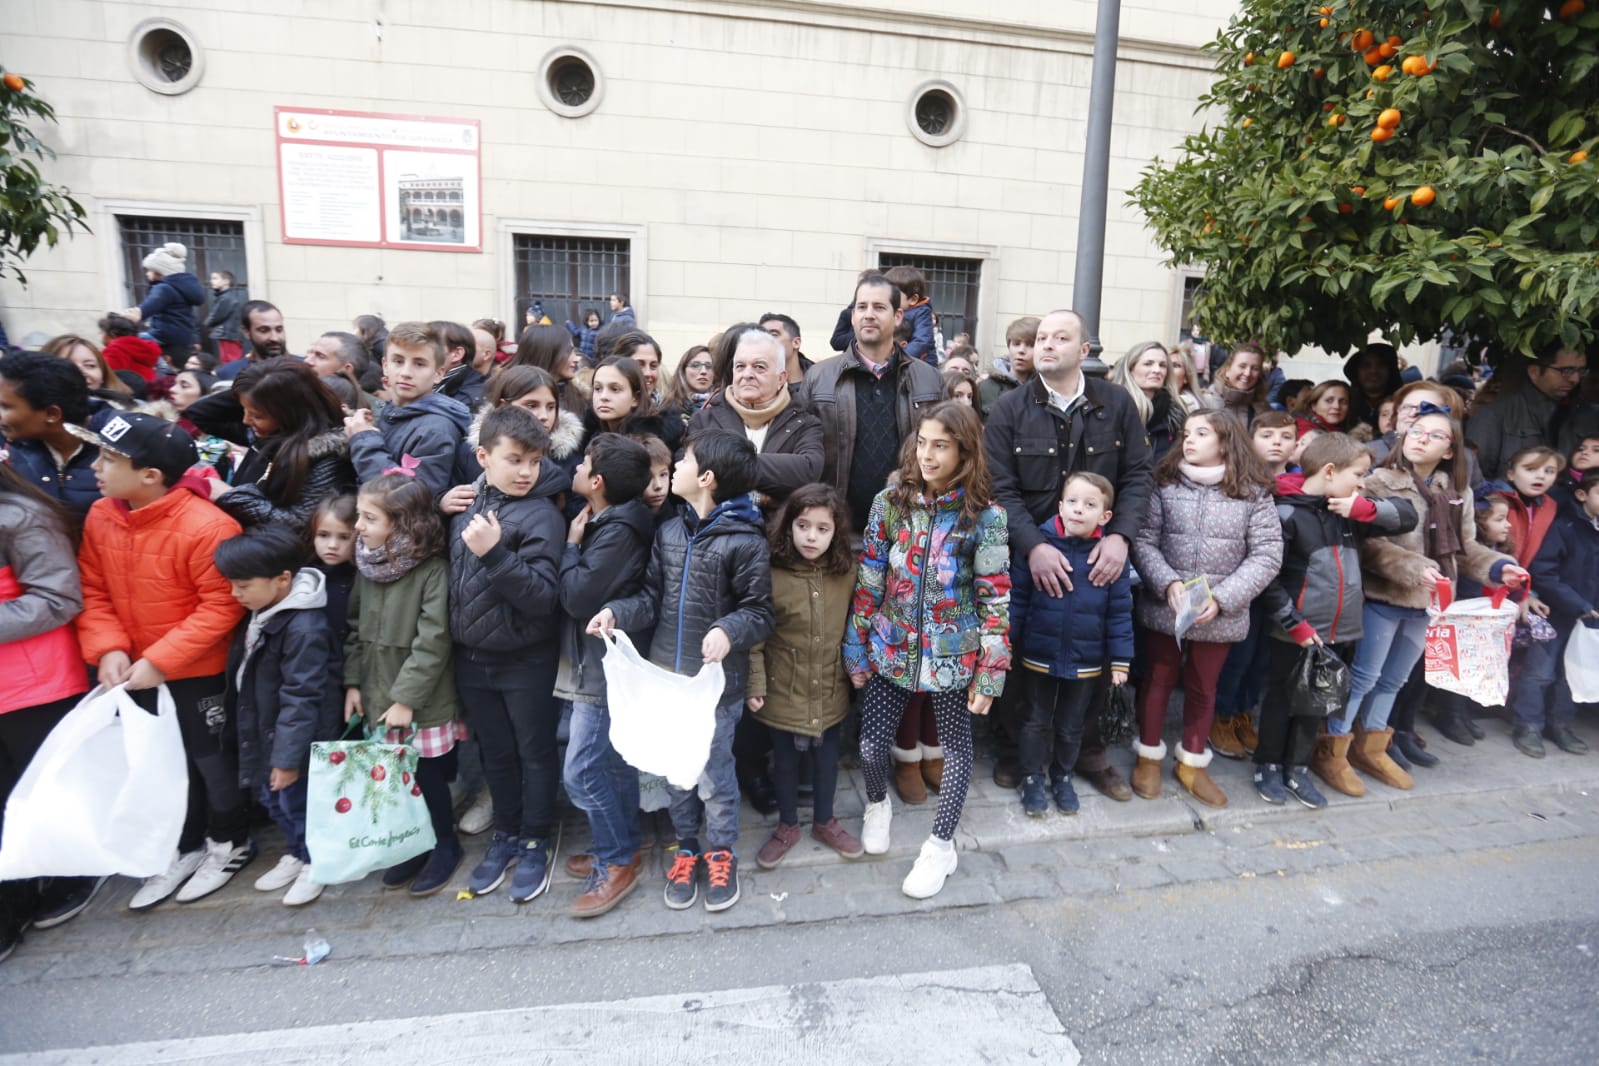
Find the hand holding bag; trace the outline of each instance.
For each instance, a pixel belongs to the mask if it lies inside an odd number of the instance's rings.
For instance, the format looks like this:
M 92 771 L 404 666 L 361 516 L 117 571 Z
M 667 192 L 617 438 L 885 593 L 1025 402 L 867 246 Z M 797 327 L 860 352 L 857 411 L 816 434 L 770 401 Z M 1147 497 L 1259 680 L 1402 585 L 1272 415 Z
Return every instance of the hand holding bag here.
M 1428 685 L 1462 695 L 1484 706 L 1503 706 L 1507 698 L 1513 630 L 1519 614 L 1518 606 L 1504 602 L 1509 588 L 1495 588 L 1489 596 L 1453 601 L 1448 581 L 1440 581 L 1436 591 L 1436 606 L 1428 609 L 1431 617 L 1425 640 L 1425 679 Z
M 409 744 L 394 744 L 370 737 L 366 739 L 316 742 L 311 745 L 307 798 L 306 844 L 311 860 L 311 880 L 324 885 L 358 880 L 375 871 L 391 867 L 435 848 L 436 836 L 416 775 L 418 755 Z M 345 731 L 346 738 L 358 725 L 365 731 L 365 718 L 357 716 Z
M 642 771 L 664 776 L 672 786 L 682 789 L 694 788 L 708 761 L 715 728 L 715 714 L 725 683 L 721 663 L 706 664 L 692 677 L 670 672 L 642 658 L 625 633 L 616 630 L 607 642 L 603 663 L 607 686 L 611 744 L 628 764 Z
M 187 809 L 188 785 L 187 763 L 171 694 L 163 684 L 157 692 L 157 712 L 154 716 L 137 705 L 124 687 L 94 689 L 56 725 L 30 762 L 6 804 L 4 838 L 0 842 L 0 881 L 39 876 L 96 876 L 116 874 L 142 878 L 164 873 L 176 852 Z

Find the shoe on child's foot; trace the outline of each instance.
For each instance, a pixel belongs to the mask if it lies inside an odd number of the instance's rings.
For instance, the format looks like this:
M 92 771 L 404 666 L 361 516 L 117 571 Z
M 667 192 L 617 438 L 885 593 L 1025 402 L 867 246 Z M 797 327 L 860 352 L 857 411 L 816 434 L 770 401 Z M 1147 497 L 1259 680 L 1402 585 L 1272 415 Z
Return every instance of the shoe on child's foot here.
M 834 818 L 825 823 L 814 824 L 811 833 L 813 838 L 834 850 L 844 859 L 859 859 L 865 852 L 863 843 L 851 834 Z
M 1288 792 L 1307 808 L 1318 810 L 1328 807 L 1328 800 L 1314 785 L 1308 766 L 1294 766 L 1284 769 L 1283 782 Z
M 302 867 L 282 901 L 285 906 L 294 907 L 302 906 L 314 902 L 322 893 L 325 886 L 311 879 L 311 866 L 306 862 Z
M 798 825 L 791 825 L 780 822 L 768 840 L 760 849 L 757 855 L 757 865 L 763 869 L 775 869 L 800 838 L 800 831 Z
M 1465 710 L 1462 715 L 1463 721 L 1466 729 L 1476 741 L 1486 739 L 1486 733 L 1484 729 L 1469 710 Z
M 1542 737 L 1538 731 L 1519 725 L 1514 727 L 1512 735 L 1513 744 L 1517 750 L 1530 757 L 1540 759 L 1545 757 L 1546 752 Z
M 145 879 L 128 904 L 128 909 L 136 912 L 152 908 L 172 896 L 195 872 L 206 857 L 206 852 L 203 848 L 187 853 L 176 853 L 166 872 Z
M 514 903 L 526 903 L 536 898 L 548 888 L 553 870 L 550 860 L 550 850 L 548 842 L 541 838 L 528 838 L 520 842 L 522 846 L 513 873 L 510 897 Z
M 1040 818 L 1048 814 L 1049 802 L 1043 775 L 1029 774 L 1023 780 L 1021 786 L 1021 794 L 1024 811 L 1029 817 Z
M 380 881 L 385 888 L 394 889 L 407 887 L 418 875 L 427 862 L 430 852 L 424 852 L 385 870 Z
M 516 865 L 523 843 L 521 839 L 509 833 L 497 830 L 492 836 L 483 859 L 476 865 L 469 876 L 468 889 L 475 895 L 485 895 L 498 888 L 511 868 Z
M 709 913 L 725 910 L 737 903 L 740 897 L 740 886 L 738 876 L 738 859 L 729 849 L 718 849 L 707 852 L 704 857 L 707 874 L 707 886 L 705 898 L 705 908 Z
M 272 869 L 263 874 L 256 879 L 253 886 L 257 891 L 270 892 L 283 890 L 293 883 L 299 876 L 303 867 L 307 865 L 292 854 L 284 854 Z
M 488 829 L 493 823 L 492 799 L 486 786 L 481 788 L 470 806 L 461 816 L 458 822 L 458 828 L 461 833 L 469 835 L 477 835 Z
M 32 918 L 32 927 L 41 931 L 64 924 L 85 910 L 106 880 L 106 875 L 50 879 L 39 903 L 39 908 Z
M 253 841 L 247 839 L 243 844 L 235 845 L 231 843 L 208 840 L 205 857 L 197 870 L 176 894 L 176 901 L 180 903 L 194 902 L 224 887 L 237 872 L 253 861 L 258 852 Z
M 1070 816 L 1078 814 L 1080 809 L 1080 803 L 1069 775 L 1052 782 L 1051 788 L 1056 805 L 1062 814 Z
M 1244 710 L 1233 717 L 1234 734 L 1247 756 L 1253 756 L 1259 743 L 1259 738 L 1250 711 Z
M 1285 805 L 1289 795 L 1284 780 L 1284 769 L 1281 764 L 1255 764 L 1253 776 L 1254 787 L 1261 798 L 1268 803 L 1277 806 Z
M 1210 747 L 1217 754 L 1228 759 L 1243 759 L 1246 754 L 1245 749 L 1237 734 L 1237 720 L 1233 717 L 1224 717 L 1218 716 L 1213 719 L 1209 734 Z
M 942 888 L 948 876 L 954 872 L 957 866 L 957 854 L 953 842 L 930 837 L 923 845 L 912 869 L 902 885 L 902 892 L 911 898 L 926 899 L 936 895 Z
M 669 851 L 672 860 L 667 872 L 664 899 L 669 909 L 682 910 L 691 907 L 698 900 L 698 882 L 697 877 L 699 858 L 693 850 L 677 847 Z
M 1567 725 L 1563 723 L 1551 723 L 1544 729 L 1544 735 L 1554 744 L 1564 752 L 1576 755 L 1586 754 L 1589 746 Z
M 411 884 L 408 890 L 410 895 L 419 898 L 435 894 L 447 884 L 464 858 L 464 850 L 457 839 L 444 843 L 439 843 L 427 856 L 424 865 Z
M 885 796 L 883 800 L 867 803 L 863 816 L 863 831 L 861 837 L 864 850 L 867 854 L 885 854 L 889 850 L 892 809 L 890 800 Z

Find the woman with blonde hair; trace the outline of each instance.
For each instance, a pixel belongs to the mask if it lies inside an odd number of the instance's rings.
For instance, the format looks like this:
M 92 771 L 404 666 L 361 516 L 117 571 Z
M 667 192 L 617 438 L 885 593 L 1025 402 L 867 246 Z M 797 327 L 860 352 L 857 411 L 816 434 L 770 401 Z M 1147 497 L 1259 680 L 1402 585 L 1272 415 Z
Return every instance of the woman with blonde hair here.
M 1243 421 L 1247 429 L 1255 416 L 1268 408 L 1266 359 L 1264 349 L 1256 342 L 1251 341 L 1241 344 L 1232 350 L 1215 374 L 1215 380 L 1206 392 L 1206 399 L 1210 407 L 1231 412 Z
M 41 349 L 44 353 L 66 359 L 79 369 L 92 391 L 103 390 L 129 397 L 133 395 L 128 385 L 110 368 L 98 346 L 77 334 L 63 334 L 49 340 Z
M 1125 389 L 1131 397 L 1146 427 L 1155 463 L 1159 460 L 1179 437 L 1189 412 L 1184 405 L 1170 370 L 1170 354 L 1159 341 L 1137 343 L 1110 371 L 1109 380 Z

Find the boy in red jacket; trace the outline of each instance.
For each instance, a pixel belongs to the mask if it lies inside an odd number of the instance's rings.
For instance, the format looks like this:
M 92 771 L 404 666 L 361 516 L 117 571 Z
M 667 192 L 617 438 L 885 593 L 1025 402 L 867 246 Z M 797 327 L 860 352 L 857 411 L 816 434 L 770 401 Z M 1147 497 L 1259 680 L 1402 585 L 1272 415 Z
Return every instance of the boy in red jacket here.
M 93 469 L 102 494 L 86 518 L 80 559 L 85 608 L 76 622 L 84 659 L 96 667 L 101 685 L 125 685 L 143 707 L 154 712 L 157 687 L 166 685 L 174 701 L 189 767 L 189 810 L 174 860 L 165 873 L 146 880 L 130 902 L 130 910 L 147 910 L 174 894 L 184 903 L 216 891 L 256 856 L 238 776 L 236 743 L 225 717 L 225 673 L 230 637 L 243 611 L 211 559 L 218 544 L 240 532 L 238 523 L 212 505 L 203 480 L 186 474 L 198 459 L 192 439 L 177 426 L 150 415 L 123 412 L 107 421 L 94 441 L 102 449 Z

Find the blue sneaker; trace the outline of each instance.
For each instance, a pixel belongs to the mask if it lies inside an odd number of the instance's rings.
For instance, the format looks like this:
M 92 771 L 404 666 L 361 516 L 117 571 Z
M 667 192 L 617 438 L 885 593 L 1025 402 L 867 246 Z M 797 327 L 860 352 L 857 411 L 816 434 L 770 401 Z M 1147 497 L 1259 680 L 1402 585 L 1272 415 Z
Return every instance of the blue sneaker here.
M 1048 812 L 1048 799 L 1044 776 L 1035 774 L 1030 774 L 1024 778 L 1021 787 L 1024 813 L 1031 817 L 1037 818 L 1046 816 Z
M 1314 786 L 1308 767 L 1302 766 L 1294 766 L 1286 769 L 1284 773 L 1284 784 L 1288 792 L 1301 803 L 1311 809 L 1322 809 L 1328 806 L 1327 798 Z
M 518 842 L 521 846 L 512 877 L 510 896 L 512 901 L 519 904 L 531 901 L 547 889 L 551 879 L 552 869 L 548 844 L 545 840 L 538 838 L 529 838 Z
M 484 857 L 473 870 L 468 881 L 468 889 L 476 895 L 482 895 L 492 892 L 501 885 L 508 870 L 517 863 L 523 843 L 521 839 L 502 831 L 494 831 Z
M 1052 782 L 1053 796 L 1058 809 L 1063 815 L 1075 815 L 1079 813 L 1080 803 L 1069 775 Z
M 1283 778 L 1283 767 L 1278 764 L 1256 764 L 1253 776 L 1254 787 L 1261 798 L 1270 804 L 1277 806 L 1284 805 L 1289 797 Z

